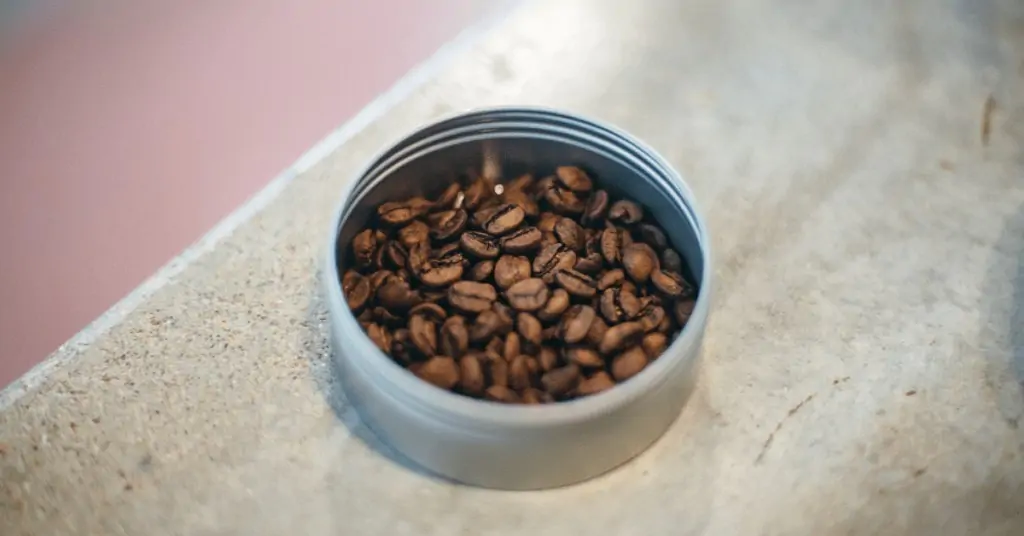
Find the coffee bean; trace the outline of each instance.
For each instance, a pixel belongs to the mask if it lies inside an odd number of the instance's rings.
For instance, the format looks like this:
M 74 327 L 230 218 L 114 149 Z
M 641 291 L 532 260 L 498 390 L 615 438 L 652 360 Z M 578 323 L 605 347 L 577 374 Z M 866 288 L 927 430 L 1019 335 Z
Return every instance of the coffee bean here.
M 476 210 L 479 206 L 492 192 L 490 184 L 485 179 L 481 178 L 473 182 L 464 192 L 463 204 L 462 208 L 469 211 Z
M 651 283 L 658 291 L 672 298 L 687 298 L 693 295 L 693 289 L 678 273 L 661 270 L 657 270 L 651 274 Z
M 371 229 L 366 229 L 355 236 L 352 242 L 352 249 L 357 267 L 369 267 L 373 262 L 375 254 L 379 245 L 377 242 L 375 231 Z
M 578 259 L 575 265 L 574 269 L 579 272 L 589 274 L 596 274 L 603 268 L 604 264 L 603 258 L 600 253 L 592 253 L 584 257 Z
M 378 302 L 390 311 L 399 312 L 406 311 L 413 306 L 423 301 L 418 292 L 411 290 L 408 282 L 397 279 L 387 283 L 378 289 L 376 298 Z
M 413 315 L 409 321 L 409 332 L 412 343 L 421 354 L 427 357 L 431 357 L 437 355 L 437 327 L 436 323 L 421 315 Z
M 378 322 L 388 326 L 395 327 L 401 325 L 404 321 L 403 316 L 399 316 L 392 313 L 383 307 L 375 307 L 373 310 L 373 318 Z
M 485 347 L 485 353 L 489 356 L 500 359 L 503 359 L 502 353 L 504 347 L 504 343 L 500 335 L 489 339 Z
M 657 358 L 664 352 L 668 345 L 668 338 L 664 333 L 654 332 L 644 336 L 641 345 L 648 358 L 652 360 Z
M 674 313 L 676 321 L 679 325 L 681 327 L 685 326 L 691 316 L 696 303 L 695 300 L 683 300 L 676 303 L 674 307 Z
M 446 356 L 437 356 L 429 359 L 423 363 L 415 372 L 420 378 L 434 385 L 443 389 L 452 389 L 459 381 L 459 375 L 460 369 L 453 358 Z
M 508 362 L 499 356 L 496 356 L 488 358 L 488 370 L 491 385 L 508 387 L 509 377 Z
M 615 324 L 626 321 L 633 318 L 640 312 L 641 308 L 639 300 L 631 293 L 622 291 L 621 287 L 607 289 L 602 293 L 600 301 L 600 309 L 602 314 L 610 323 Z
M 566 358 L 569 362 L 574 363 L 584 368 L 601 368 L 606 364 L 597 351 L 589 347 L 570 347 L 565 350 Z
M 577 167 L 561 166 L 556 169 L 556 179 L 560 185 L 576 193 L 587 193 L 591 191 L 593 187 L 593 183 L 583 170 Z
M 490 284 L 466 281 L 461 281 L 453 284 L 449 287 L 448 298 L 448 303 L 452 306 L 464 312 L 471 313 L 480 313 L 491 308 L 492 305 L 497 298 L 497 292 Z
M 542 241 L 543 235 L 541 231 L 535 227 L 524 227 L 500 238 L 500 246 L 503 251 L 510 253 L 526 253 L 537 249 L 540 245 Z
M 469 341 L 476 343 L 487 341 L 499 334 L 503 323 L 498 313 L 491 308 L 480 313 L 474 321 L 469 331 Z
M 502 255 L 495 264 L 493 276 L 499 288 L 504 289 L 508 289 L 517 283 L 525 280 L 531 278 L 531 263 L 527 257 L 511 255 Z
M 361 274 L 355 271 L 351 270 L 344 273 L 342 280 L 342 291 L 347 303 L 349 307 L 354 313 L 358 313 L 366 304 L 370 297 L 371 284 L 369 280 Z
M 433 210 L 446 210 L 452 208 L 461 190 L 461 185 L 455 181 L 447 187 L 433 202 Z
M 563 396 L 576 387 L 580 379 L 580 370 L 578 366 L 574 364 L 570 364 L 563 367 L 552 370 L 544 374 L 541 378 L 541 384 L 548 393 L 556 397 Z
M 512 204 L 504 204 L 492 208 L 482 209 L 478 211 L 474 214 L 474 222 L 486 233 L 496 236 L 500 236 L 508 233 L 516 229 L 524 220 L 525 214 L 522 208 Z
M 640 222 L 643 218 L 643 210 L 640 205 L 632 201 L 626 200 L 619 200 L 611 205 L 608 212 L 607 218 L 612 221 L 627 225 L 632 225 Z
M 568 248 L 578 253 L 584 251 L 586 244 L 586 238 L 584 229 L 577 224 L 572 218 L 563 217 L 555 226 L 554 232 L 559 241 Z
M 408 329 L 401 328 L 394 331 L 391 342 L 390 355 L 401 363 L 408 365 L 413 360 L 413 348 Z
M 538 362 L 541 370 L 545 372 L 549 371 L 558 366 L 558 354 L 553 348 L 544 346 L 540 350 L 538 356 Z
M 631 281 L 625 279 L 620 286 L 620 287 L 623 292 L 627 292 L 634 295 L 638 295 L 639 294 L 637 286 Z
M 641 223 L 637 228 L 641 241 L 649 245 L 660 252 L 668 247 L 668 240 L 664 232 L 658 226 L 647 223 Z
M 422 242 L 415 245 L 408 250 L 406 265 L 406 269 L 413 274 L 419 274 L 423 266 L 431 259 L 432 255 L 429 242 Z M 408 278 L 402 278 L 408 280 Z
M 559 327 L 558 335 L 565 343 L 572 344 L 578 343 L 585 338 L 596 316 L 594 309 L 592 307 L 584 305 L 576 305 L 569 308 L 563 317 Z
M 581 396 L 587 396 L 599 393 L 608 390 L 615 386 L 614 380 L 605 371 L 600 371 L 581 381 L 577 388 L 577 394 Z
M 582 213 L 585 207 L 584 201 L 575 193 L 569 189 L 559 184 L 556 184 L 545 191 L 544 198 L 554 211 L 564 215 L 578 215 Z
M 644 351 L 640 346 L 633 346 L 613 359 L 611 369 L 612 375 L 617 381 L 622 382 L 634 376 L 646 367 L 649 361 L 647 356 Z
M 392 340 L 391 336 L 385 328 L 375 323 L 369 323 L 365 328 L 367 334 L 377 347 L 386 352 L 390 350 L 392 344 Z
M 514 319 L 515 311 L 506 305 L 500 302 L 495 302 L 492 307 L 500 320 L 499 334 L 504 335 L 512 331 L 514 324 Z
M 608 325 L 599 317 L 596 316 L 590 327 L 585 338 L 586 343 L 592 346 L 598 347 L 603 339 L 608 329 Z
M 397 226 L 406 224 L 414 219 L 427 213 L 433 205 L 431 202 L 421 197 L 415 197 L 405 201 L 393 202 L 386 202 L 378 207 L 378 214 L 382 222 L 388 225 Z
M 387 270 L 379 270 L 368 276 L 370 295 L 375 295 L 377 291 L 389 278 L 394 277 L 394 272 Z
M 661 254 L 661 266 L 664 270 L 677 273 L 683 273 L 683 263 L 681 258 L 675 250 L 671 249 L 664 249 Z
M 655 305 L 652 301 L 642 306 L 642 308 L 636 318 L 643 326 L 646 332 L 650 332 L 660 328 L 667 315 L 663 307 Z
M 516 318 L 516 329 L 520 336 L 526 341 L 534 345 L 540 345 L 542 337 L 543 328 L 539 320 L 534 316 L 527 313 L 519 313 Z
M 442 287 L 450 285 L 461 279 L 463 272 L 463 258 L 459 255 L 449 256 L 444 258 L 427 261 L 420 269 L 419 278 L 424 285 L 431 287 Z
M 618 263 L 621 259 L 621 254 L 623 249 L 626 245 L 628 233 L 616 227 L 609 225 L 603 232 L 601 238 L 601 254 L 608 263 L 614 265 Z
M 556 225 L 563 217 L 553 212 L 542 212 L 536 227 L 544 233 L 553 233 Z
M 460 316 L 452 316 L 444 321 L 441 328 L 440 335 L 440 350 L 446 355 L 456 358 L 463 356 L 467 352 L 469 345 L 469 331 L 467 327 L 465 318 Z
M 480 396 L 483 392 L 486 386 L 486 380 L 482 365 L 478 357 L 474 355 L 467 355 L 459 358 L 459 387 L 463 393 L 473 396 Z
M 428 222 L 433 226 L 430 230 L 430 236 L 436 240 L 445 241 L 457 237 L 465 228 L 468 221 L 468 214 L 462 209 L 445 211 L 431 216 Z
M 567 291 L 570 295 L 585 298 L 591 298 L 595 296 L 597 292 L 595 280 L 589 276 L 575 270 L 560 270 L 555 275 L 555 282 Z
M 603 190 L 598 190 L 591 195 L 586 205 L 582 219 L 583 224 L 589 226 L 600 224 L 605 217 L 608 209 L 609 200 L 607 192 Z
M 538 404 L 545 404 L 554 402 L 554 399 L 548 394 L 534 388 L 528 388 L 523 391 L 520 398 L 522 403 L 531 405 Z
M 557 320 L 570 307 L 570 296 L 563 288 L 557 288 L 550 293 L 550 296 L 544 307 L 537 312 L 537 316 L 541 321 L 550 322 Z
M 657 266 L 658 258 L 648 245 L 640 243 L 635 243 L 630 245 L 622 250 L 622 264 L 627 274 L 636 282 L 640 284 L 645 283 Z
M 471 281 L 482 282 L 490 278 L 494 270 L 495 262 L 490 260 L 479 262 L 473 265 L 469 271 L 465 275 L 466 279 Z
M 626 347 L 638 341 L 639 337 L 644 333 L 643 326 L 638 322 L 627 322 L 609 327 L 602 339 L 599 346 L 600 353 L 607 355 Z
M 397 234 L 398 240 L 407 250 L 417 244 L 429 241 L 429 235 L 430 229 L 423 221 L 415 220 L 400 229 Z
M 532 278 L 520 281 L 515 284 L 506 291 L 506 296 L 509 303 L 514 310 L 529 312 L 535 311 L 543 307 L 549 296 L 549 290 L 544 281 L 538 278 Z
M 528 356 L 520 355 L 514 358 L 509 365 L 509 387 L 516 390 L 522 390 L 530 387 L 531 383 L 531 379 L 528 364 Z
M 521 402 L 519 396 L 509 388 L 502 385 L 492 385 L 486 389 L 485 396 L 487 400 L 509 404 L 516 404 Z
M 409 315 L 421 315 L 430 320 L 436 323 L 440 323 L 444 322 L 448 315 L 445 309 L 435 303 L 422 303 L 412 307 L 409 311 Z
M 507 361 L 511 362 L 514 358 L 522 353 L 522 346 L 520 337 L 518 333 L 512 332 L 507 335 L 503 344 L 502 357 Z
M 599 291 L 604 291 L 612 287 L 616 287 L 621 285 L 625 278 L 625 272 L 621 269 L 614 269 L 606 272 L 600 276 L 597 282 L 597 287 Z
M 460 240 L 462 250 L 470 256 L 482 259 L 496 259 L 500 253 L 500 247 L 498 239 L 482 232 L 471 231 L 461 235 Z
M 541 278 L 547 283 L 552 283 L 554 280 L 554 276 L 557 271 L 571 269 L 575 266 L 576 260 L 576 254 L 567 248 L 564 244 L 556 243 L 543 248 L 534 259 L 532 267 L 534 275 Z
M 503 195 L 503 200 L 507 203 L 515 205 L 522 209 L 527 218 L 535 218 L 539 216 L 540 210 L 539 206 L 534 199 L 523 191 L 512 189 L 507 189 Z

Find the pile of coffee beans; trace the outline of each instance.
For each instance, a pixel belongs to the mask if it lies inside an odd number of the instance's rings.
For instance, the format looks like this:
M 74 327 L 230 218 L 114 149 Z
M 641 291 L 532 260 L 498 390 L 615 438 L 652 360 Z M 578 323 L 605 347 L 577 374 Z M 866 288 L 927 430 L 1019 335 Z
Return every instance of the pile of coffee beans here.
M 341 282 L 346 301 L 372 341 L 387 355 L 422 379 L 438 387 L 472 397 L 507 403 L 546 403 L 582 397 L 607 390 L 637 374 L 660 355 L 687 322 L 694 307 L 697 290 L 684 276 L 684 265 L 661 228 L 639 204 L 627 199 L 613 199 L 579 167 L 558 167 L 553 175 L 539 180 L 528 174 L 500 186 L 482 178 L 450 184 L 435 200 L 418 197 L 381 204 L 372 223 L 353 238 Z

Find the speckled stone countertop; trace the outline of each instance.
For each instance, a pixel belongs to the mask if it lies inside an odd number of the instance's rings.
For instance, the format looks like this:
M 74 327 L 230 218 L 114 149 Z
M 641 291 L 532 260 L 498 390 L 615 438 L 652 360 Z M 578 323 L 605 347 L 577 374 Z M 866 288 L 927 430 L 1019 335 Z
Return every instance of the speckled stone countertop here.
M 929 1 L 558 0 L 526 3 L 425 86 L 287 186 L 273 202 L 84 349 L 41 386 L 0 413 L 0 535 L 113 534 L 533 534 L 915 534 L 1024 534 L 1024 315 L 1024 8 L 1018 1 Z M 617 124 L 651 143 L 686 176 L 708 217 L 716 252 L 717 289 L 696 392 L 669 433 L 641 458 L 595 481 L 551 492 L 511 493 L 459 487 L 434 480 L 400 462 L 364 428 L 336 387 L 325 343 L 326 320 L 317 282 L 329 215 L 346 181 L 376 150 L 430 119 L 462 109 L 490 104 L 535 104 L 565 108 Z M 984 137 L 982 109 L 990 94 L 995 103 Z

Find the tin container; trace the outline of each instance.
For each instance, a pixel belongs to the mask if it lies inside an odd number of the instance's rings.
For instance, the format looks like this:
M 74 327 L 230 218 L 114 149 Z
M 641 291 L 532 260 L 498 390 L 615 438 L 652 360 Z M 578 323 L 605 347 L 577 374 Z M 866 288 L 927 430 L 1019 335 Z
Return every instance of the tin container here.
M 535 108 L 503 108 L 476 111 L 443 120 L 418 130 L 377 156 L 349 185 L 332 220 L 323 281 L 330 315 L 333 352 L 346 395 L 372 430 L 397 451 L 430 472 L 461 483 L 491 488 L 521 490 L 559 487 L 595 477 L 635 457 L 657 440 L 677 417 L 690 392 L 711 300 L 712 279 L 710 244 L 704 221 L 695 206 L 693 195 L 676 172 L 650 148 L 623 131 L 567 113 Z M 418 379 L 381 352 L 364 333 L 343 299 L 338 273 L 345 271 L 343 252 L 382 202 L 415 195 L 435 196 L 449 183 L 445 178 L 465 169 L 482 169 L 486 153 L 498 157 L 502 177 L 511 178 L 529 170 L 539 177 L 561 165 L 578 165 L 589 171 L 610 194 L 626 195 L 644 205 L 661 224 L 701 289 L 690 321 L 662 356 L 633 378 L 605 392 L 566 402 L 537 406 L 513 406 L 477 400 L 444 391 Z

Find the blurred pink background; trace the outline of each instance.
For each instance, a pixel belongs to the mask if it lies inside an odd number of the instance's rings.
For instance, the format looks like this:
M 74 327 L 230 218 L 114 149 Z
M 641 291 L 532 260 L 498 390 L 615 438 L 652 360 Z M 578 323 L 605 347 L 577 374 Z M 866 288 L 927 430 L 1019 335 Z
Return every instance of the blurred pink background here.
M 0 388 L 17 378 L 124 296 L 278 174 L 306 150 L 490 8 L 487 2 L 472 0 L 306 0 L 299 2 L 224 0 L 211 2 L 142 0 L 75 3 L 72 7 L 49 1 L 39 13 L 20 13 L 17 25 L 5 24 L 0 45 L 0 298 Z

